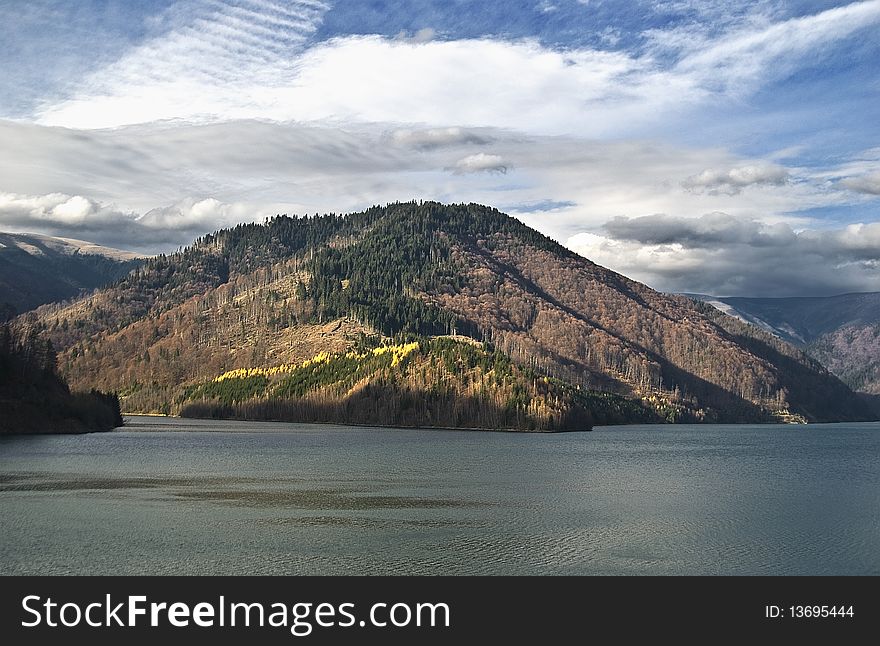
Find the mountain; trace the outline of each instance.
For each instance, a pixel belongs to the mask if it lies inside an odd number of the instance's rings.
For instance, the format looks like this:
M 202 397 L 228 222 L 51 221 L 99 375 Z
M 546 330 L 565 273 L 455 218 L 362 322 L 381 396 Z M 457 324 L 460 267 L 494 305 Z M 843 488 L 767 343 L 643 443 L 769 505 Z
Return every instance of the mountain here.
M 74 298 L 86 291 L 112 283 L 127 273 L 141 261 L 137 254 L 99 246 L 85 241 L 32 234 L 0 233 L 0 321 L 10 318 L 15 314 L 30 310 L 42 304 Z
M 86 393 L 71 393 L 67 385 L 56 373 L 56 355 L 51 343 L 30 328 L 0 323 L 0 411 L 0 434 L 15 433 L 75 433 L 110 430 L 123 424 L 118 397 L 94 391 Z
M 845 327 L 853 325 L 870 325 L 880 322 L 880 292 L 868 293 L 856 293 L 825 297 L 754 298 L 742 297 L 719 297 L 700 295 L 694 296 L 718 306 L 723 311 L 760 327 L 794 344 L 808 346 L 823 336 Z
M 59 347 L 59 364 L 74 386 L 119 390 L 127 411 L 190 412 L 200 394 L 203 414 L 253 411 L 266 402 L 289 413 L 305 400 L 322 401 L 327 419 L 346 422 L 349 402 L 379 410 L 387 400 L 451 406 L 471 396 L 513 410 L 499 425 L 554 424 L 579 407 L 598 410 L 600 398 L 615 398 L 612 407 L 631 420 L 648 418 L 685 421 L 857 420 L 872 417 L 865 404 L 817 362 L 773 336 L 686 297 L 662 294 L 584 259 L 514 219 L 486 206 L 425 203 L 395 203 L 344 216 L 335 214 L 298 219 L 283 216 L 214 233 L 175 254 L 152 258 L 115 284 L 71 304 L 43 306 L 26 317 Z M 446 350 L 431 345 L 438 337 L 482 351 L 479 372 L 455 362 L 443 367 Z M 326 353 L 339 371 L 299 373 L 301 387 L 284 390 L 282 374 L 317 360 Z M 378 365 L 371 353 L 378 348 L 417 342 L 420 348 L 395 365 Z M 493 387 L 495 355 L 515 366 L 504 387 Z M 244 370 L 220 391 L 206 385 L 235 370 Z M 248 369 L 271 371 L 270 382 L 248 383 Z M 470 412 L 452 425 L 484 427 Z M 405 415 L 402 403 L 391 412 L 413 425 L 422 418 Z M 224 403 L 222 390 L 236 390 L 245 396 Z M 530 408 L 544 411 L 542 418 L 525 419 Z
M 880 394 L 880 292 L 847 294 L 827 297 L 767 298 L 726 298 L 698 296 L 730 315 L 740 318 L 802 348 L 840 378 L 853 390 L 874 395 Z

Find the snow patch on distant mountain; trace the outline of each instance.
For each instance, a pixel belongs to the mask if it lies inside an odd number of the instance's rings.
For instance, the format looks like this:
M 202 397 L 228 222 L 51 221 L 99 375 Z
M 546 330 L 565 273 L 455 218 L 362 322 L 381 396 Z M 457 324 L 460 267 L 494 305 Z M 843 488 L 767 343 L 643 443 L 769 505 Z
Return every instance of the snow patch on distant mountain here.
M 43 250 L 23 240 L 15 240 L 15 246 L 20 249 L 33 256 L 44 256 L 45 254 Z
M 700 294 L 683 294 L 689 297 L 705 302 L 727 315 L 757 327 L 784 340 L 798 344 L 805 344 L 806 342 L 802 335 L 790 325 L 786 323 L 776 326 L 751 313 L 745 312 L 722 300 L 718 297 Z
M 745 322 L 749 322 L 740 312 L 728 304 L 718 300 L 705 300 L 703 301 L 728 315 L 741 320 Z
M 144 256 L 129 251 L 106 247 L 78 239 L 53 237 L 39 234 L 23 233 L 10 233 L 2 235 L 9 238 L 19 249 L 37 257 L 45 255 L 44 247 L 58 253 L 69 255 L 81 254 L 90 255 L 98 255 L 120 261 L 133 260 Z M 4 247 L 9 245 L 0 245 Z
M 128 251 L 106 247 L 82 240 L 27 233 L 0 233 L 0 322 L 44 304 L 76 298 L 84 293 L 114 282 L 128 273 L 143 260 L 143 256 Z
M 786 336 L 797 340 L 802 344 L 806 344 L 806 341 L 803 336 L 798 333 L 790 324 L 784 323 L 777 328 L 773 328 L 783 333 L 779 335 L 785 338 Z

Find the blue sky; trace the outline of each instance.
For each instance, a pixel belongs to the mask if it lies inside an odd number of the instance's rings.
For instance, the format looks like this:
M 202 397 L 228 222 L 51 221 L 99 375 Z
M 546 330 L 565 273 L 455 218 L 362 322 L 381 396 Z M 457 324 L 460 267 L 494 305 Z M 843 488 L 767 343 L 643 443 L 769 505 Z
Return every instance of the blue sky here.
M 156 2 L 32 0 L 0 3 L 0 210 L 0 229 L 45 232 L 150 252 L 172 249 L 216 228 L 281 212 L 345 211 L 394 200 L 480 201 L 503 209 L 594 260 L 661 289 L 735 295 L 795 295 L 880 290 L 880 118 L 880 2 L 667 0 L 403 1 L 335 0 L 163 0 Z

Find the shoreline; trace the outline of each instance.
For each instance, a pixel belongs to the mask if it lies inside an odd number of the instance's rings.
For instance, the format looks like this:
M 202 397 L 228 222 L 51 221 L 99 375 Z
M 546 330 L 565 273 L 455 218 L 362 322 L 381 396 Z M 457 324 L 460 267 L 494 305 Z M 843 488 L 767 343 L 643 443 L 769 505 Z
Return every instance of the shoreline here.
M 485 432 L 519 434 L 551 434 L 592 432 L 594 428 L 577 429 L 541 430 L 490 428 L 468 427 L 422 426 L 382 425 L 331 421 L 301 421 L 279 420 L 253 420 L 234 418 L 210 418 L 186 417 L 153 413 L 123 413 L 123 417 L 163 418 L 181 420 L 231 422 L 242 422 L 260 424 L 268 423 L 277 424 L 291 424 L 314 425 L 400 430 L 456 431 L 477 432 Z M 125 429 L 125 425 L 116 428 Z
M 811 428 L 848 424 L 880 424 L 880 420 L 866 420 L 854 421 L 848 420 L 823 422 L 793 423 L 775 421 L 769 422 L 689 423 L 670 423 L 664 422 L 652 423 L 598 424 L 588 429 L 550 430 L 493 429 L 472 427 L 418 426 L 384 425 L 329 421 L 252 420 L 233 418 L 209 418 L 187 417 L 154 413 L 123 413 L 123 418 L 165 418 L 171 420 L 202 422 L 238 422 L 258 424 L 278 424 L 311 425 L 396 430 L 408 430 L 482 432 L 516 434 L 545 435 L 592 432 L 599 428 L 653 427 L 659 429 L 667 427 L 685 426 L 689 427 L 720 426 L 733 428 L 754 427 L 779 427 L 792 430 L 807 430 Z M 215 432 L 208 430 L 192 430 L 189 432 Z M 112 430 L 127 430 L 124 425 Z M 262 432 L 256 429 L 252 431 L 235 431 L 238 432 Z M 137 432 L 150 432 L 146 430 Z

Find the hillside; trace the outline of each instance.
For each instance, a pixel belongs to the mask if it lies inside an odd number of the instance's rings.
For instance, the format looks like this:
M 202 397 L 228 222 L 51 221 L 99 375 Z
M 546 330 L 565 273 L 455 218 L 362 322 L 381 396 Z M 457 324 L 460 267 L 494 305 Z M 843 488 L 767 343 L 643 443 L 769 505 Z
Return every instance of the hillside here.
M 67 385 L 55 372 L 55 354 L 52 345 L 33 330 L 0 323 L 0 430 L 0 434 L 15 433 L 77 433 L 108 430 L 123 425 L 117 396 L 93 391 L 86 393 L 71 393 Z
M 61 367 L 73 385 L 121 390 L 126 410 L 176 412 L 187 389 L 233 370 L 306 362 L 322 352 L 347 354 L 375 335 L 400 342 L 454 334 L 486 344 L 486 352 L 499 352 L 523 369 L 584 392 L 611 393 L 632 400 L 664 419 L 688 421 L 853 420 L 871 416 L 862 401 L 818 364 L 790 345 L 686 297 L 662 294 L 582 258 L 510 217 L 485 206 L 403 203 L 343 216 L 332 214 L 301 219 L 281 217 L 212 234 L 174 255 L 155 257 L 111 287 L 72 304 L 43 306 L 29 316 L 59 347 Z M 425 397 L 425 386 L 410 374 L 401 376 L 417 397 Z M 424 361 L 439 361 L 428 352 Z
M 284 364 L 266 369 L 257 368 L 230 371 L 211 380 L 189 386 L 180 398 L 181 416 L 312 422 L 345 421 L 351 424 L 396 426 L 496 429 L 522 429 L 538 431 L 588 430 L 597 424 L 659 421 L 646 408 L 616 395 L 586 392 L 515 365 L 502 353 L 488 351 L 479 344 L 450 338 L 436 338 L 394 345 L 383 344 L 342 353 L 322 353 L 299 364 Z
M 826 297 L 775 298 L 736 298 L 700 297 L 727 313 L 748 322 L 798 346 L 837 376 L 853 390 L 872 395 L 880 394 L 880 293 L 857 293 Z
M 7 320 L 17 313 L 25 312 L 45 303 L 60 301 L 77 297 L 87 291 L 110 284 L 126 274 L 141 261 L 136 254 L 99 246 L 83 241 L 32 234 L 20 234 L 0 233 L 0 321 Z

